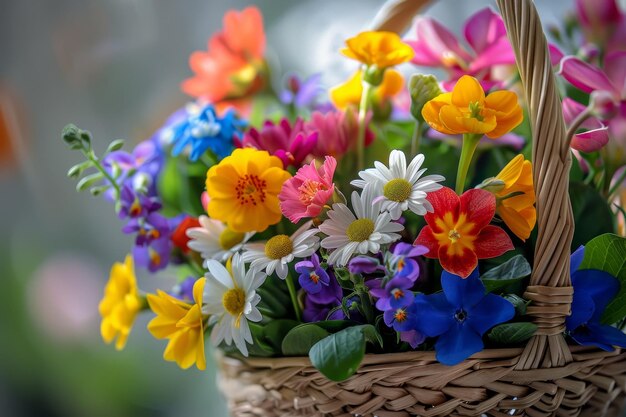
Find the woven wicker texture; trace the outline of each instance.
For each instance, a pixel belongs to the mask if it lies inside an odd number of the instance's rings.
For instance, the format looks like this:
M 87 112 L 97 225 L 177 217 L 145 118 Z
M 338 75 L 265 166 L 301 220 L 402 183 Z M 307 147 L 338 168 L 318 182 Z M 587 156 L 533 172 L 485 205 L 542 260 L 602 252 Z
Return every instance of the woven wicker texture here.
M 533 128 L 533 154 L 534 180 L 537 196 L 538 235 L 533 272 L 525 297 L 533 302 L 527 310 L 540 329 L 523 349 L 486 350 L 453 367 L 447 367 L 436 362 L 433 352 L 411 352 L 399 354 L 367 355 L 362 366 L 353 377 L 342 383 L 331 382 L 312 367 L 308 358 L 248 359 L 244 362 L 230 358 L 221 358 L 220 386 L 228 400 L 233 417 L 324 416 L 406 417 L 411 416 L 568 416 L 619 416 L 626 391 L 626 354 L 568 345 L 562 335 L 565 317 L 570 313 L 572 291 L 569 273 L 569 256 L 574 227 L 568 192 L 571 157 L 546 41 L 538 14 L 531 0 L 497 0 L 516 56 Z M 401 18 L 403 5 L 417 0 L 394 1 L 377 20 L 384 29 L 402 31 L 408 20 Z

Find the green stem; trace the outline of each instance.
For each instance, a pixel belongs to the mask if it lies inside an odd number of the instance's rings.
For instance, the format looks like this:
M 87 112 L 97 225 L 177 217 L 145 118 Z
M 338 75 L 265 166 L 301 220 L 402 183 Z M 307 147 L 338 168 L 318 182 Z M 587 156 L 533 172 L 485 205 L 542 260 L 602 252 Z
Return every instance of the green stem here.
M 463 193 L 465 185 L 467 173 L 475 151 L 482 135 L 478 134 L 464 134 L 461 155 L 459 162 L 457 174 L 456 187 L 455 191 L 459 196 Z
M 364 80 L 362 80 L 362 85 L 363 87 L 360 101 L 358 117 L 358 125 L 357 148 L 357 166 L 359 171 L 363 170 L 364 166 L 365 141 L 366 125 L 366 119 L 369 103 L 369 97 L 371 88 L 371 84 Z
M 623 181 L 626 180 L 626 168 L 620 175 L 615 182 L 613 186 L 609 189 L 608 196 L 608 198 L 609 202 L 612 198 L 614 193 L 619 190 L 619 189 Z M 611 182 L 609 179 L 609 183 Z
M 96 169 L 108 180 L 111 185 L 115 190 L 116 196 L 116 200 L 119 200 L 121 193 L 120 187 L 110 174 L 107 172 L 101 164 L 99 159 L 95 155 L 93 152 L 84 152 L 84 154 L 93 164 Z
M 298 302 L 296 288 L 291 274 L 287 274 L 286 281 L 290 296 L 296 316 L 297 320 L 301 322 L 302 318 L 301 310 Z
M 419 149 L 419 143 L 423 129 L 423 122 L 418 120 L 417 119 L 415 126 L 412 137 L 411 144 L 411 158 L 415 157 Z

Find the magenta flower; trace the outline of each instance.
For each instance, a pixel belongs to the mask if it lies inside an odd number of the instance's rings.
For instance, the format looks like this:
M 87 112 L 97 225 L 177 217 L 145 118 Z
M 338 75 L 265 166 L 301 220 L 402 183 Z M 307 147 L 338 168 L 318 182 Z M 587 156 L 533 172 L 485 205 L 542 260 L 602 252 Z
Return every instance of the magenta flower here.
M 252 127 L 245 135 L 239 146 L 242 147 L 252 147 L 261 150 L 266 150 L 271 154 L 280 158 L 283 162 L 284 167 L 291 165 L 297 168 L 301 166 L 306 157 L 310 155 L 314 148 L 318 140 L 318 133 L 315 131 L 304 131 L 304 121 L 298 118 L 292 126 L 287 119 L 282 119 L 277 125 L 270 121 L 266 121 L 260 131 Z
M 576 0 L 576 7 L 577 17 L 586 40 L 600 46 L 604 46 L 607 52 L 618 50 L 624 50 L 626 47 L 626 17 L 617 4 L 616 0 Z
M 574 135 L 570 145 L 574 150 L 585 152 L 593 152 L 598 150 L 605 146 L 609 140 L 608 133 L 608 127 L 603 124 L 600 120 L 594 117 L 590 117 L 585 120 L 581 126 L 583 131 Z M 562 103 L 562 109 L 565 122 L 568 127 L 572 124 L 577 117 L 586 110 L 587 106 L 577 102 L 567 96 Z
M 565 57 L 562 61 L 559 73 L 574 86 L 586 93 L 592 94 L 596 97 L 603 97 L 601 108 L 596 109 L 596 113 L 608 118 L 607 111 L 603 109 L 607 107 L 607 98 L 612 99 L 616 114 L 606 120 L 608 127 L 609 145 L 618 149 L 626 146 L 626 51 L 617 51 L 606 54 L 603 70 L 594 65 L 585 62 L 574 56 Z M 611 157 L 611 152 L 606 153 Z M 569 115 L 565 114 L 566 120 Z
M 358 132 L 358 125 L 355 111 L 349 109 L 344 112 L 340 111 L 330 111 L 326 113 L 317 112 L 313 112 L 310 120 L 305 126 L 307 132 L 318 132 L 318 139 L 312 153 L 316 157 L 332 156 L 338 158 L 353 148 L 356 143 Z M 374 141 L 374 133 L 368 128 L 366 132 L 365 141 L 365 145 L 368 146 Z M 369 115 L 367 121 L 369 123 Z
M 337 165 L 336 159 L 331 156 L 327 156 L 320 168 L 316 168 L 316 161 L 312 161 L 310 165 L 305 165 L 298 170 L 295 176 L 291 178 L 284 184 L 280 193 L 278 196 L 282 213 L 295 224 L 303 218 L 314 218 L 320 214 L 325 204 L 331 199 L 334 192 L 333 176 Z

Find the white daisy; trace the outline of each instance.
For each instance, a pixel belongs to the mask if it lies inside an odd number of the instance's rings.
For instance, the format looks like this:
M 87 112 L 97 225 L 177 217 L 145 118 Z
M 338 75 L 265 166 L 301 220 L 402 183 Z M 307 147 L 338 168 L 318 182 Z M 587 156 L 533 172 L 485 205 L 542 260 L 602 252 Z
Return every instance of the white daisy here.
M 360 196 L 355 190 L 351 197 L 354 215 L 344 203 L 336 203 L 328 213 L 329 218 L 320 225 L 318 229 L 329 236 L 322 240 L 321 247 L 334 250 L 327 259 L 329 264 L 339 266 L 345 266 L 353 254 L 357 253 L 362 254 L 379 252 L 381 245 L 390 243 L 400 239 L 400 235 L 395 232 L 401 232 L 404 228 L 400 223 L 392 222 L 391 215 L 387 212 L 380 213 L 382 201 L 375 202 L 375 191 L 373 186 L 367 185 Z
M 186 233 L 191 240 L 187 243 L 189 248 L 199 253 L 206 260 L 213 259 L 224 262 L 233 254 L 239 251 L 243 246 L 254 234 L 253 232 L 244 233 L 234 232 L 222 222 L 203 215 L 198 218 L 202 227 L 189 228 Z M 207 263 L 205 260 L 205 267 Z
M 373 183 L 377 194 L 382 202 L 381 211 L 389 211 L 393 220 L 399 219 L 403 212 L 409 209 L 416 214 L 423 215 L 433 211 L 433 206 L 426 200 L 427 194 L 443 187 L 437 183 L 446 180 L 442 175 L 430 175 L 420 178 L 427 168 L 420 169 L 424 159 L 423 154 L 418 154 L 407 167 L 404 152 L 394 149 L 389 155 L 389 168 L 379 161 L 374 162 L 375 167 L 359 172 L 360 180 L 355 180 L 350 183 L 354 186 L 363 189 L 367 183 Z
M 251 262 L 250 269 L 259 271 L 265 269 L 269 277 L 275 270 L 280 279 L 286 279 L 288 272 L 288 264 L 296 258 L 305 258 L 310 256 L 318 249 L 319 245 L 318 229 L 311 229 L 312 222 L 310 221 L 301 226 L 291 237 L 283 234 L 274 236 L 264 243 L 250 243 L 245 245 L 242 257 L 245 262 Z
M 207 280 L 204 295 L 205 304 L 203 311 L 210 315 L 209 326 L 214 325 L 211 334 L 211 342 L 217 347 L 223 340 L 229 347 L 233 341 L 240 352 L 247 357 L 248 353 L 246 342 L 252 345 L 253 341 L 248 321 L 257 322 L 261 321 L 262 315 L 256 306 L 262 298 L 255 292 L 263 283 L 266 278 L 265 274 L 249 270 L 246 274 L 244 262 L 239 254 L 235 253 L 232 259 L 232 274 L 222 264 L 215 260 L 210 260 L 206 263 L 209 271 L 205 276 Z

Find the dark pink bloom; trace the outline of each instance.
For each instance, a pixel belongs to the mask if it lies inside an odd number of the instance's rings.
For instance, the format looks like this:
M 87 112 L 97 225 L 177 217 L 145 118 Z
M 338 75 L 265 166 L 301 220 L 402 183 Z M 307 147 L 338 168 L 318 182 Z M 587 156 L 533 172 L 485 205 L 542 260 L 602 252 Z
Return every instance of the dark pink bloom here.
M 283 162 L 284 167 L 291 165 L 296 167 L 300 167 L 307 156 L 311 154 L 318 140 L 318 133 L 315 131 L 304 131 L 304 123 L 302 119 L 297 119 L 293 125 L 293 127 L 287 119 L 283 119 L 277 124 L 267 120 L 260 131 L 252 127 L 245 135 L 239 146 L 244 147 L 252 147 L 261 150 L 266 150 L 271 154 L 280 158 Z
M 306 123 L 305 127 L 307 131 L 314 132 L 318 132 L 318 139 L 312 153 L 316 157 L 321 158 L 327 156 L 340 157 L 353 148 L 356 144 L 358 132 L 358 125 L 356 111 L 349 109 L 345 111 L 330 111 L 326 113 L 317 112 L 313 112 L 310 121 Z M 374 141 L 374 133 L 368 128 L 365 137 L 365 145 L 368 146 Z M 369 123 L 370 116 L 366 120 Z
M 303 218 L 314 218 L 320 214 L 325 204 L 331 199 L 334 192 L 333 176 L 337 164 L 336 159 L 331 156 L 327 156 L 320 168 L 316 168 L 316 162 L 312 161 L 310 165 L 305 165 L 298 170 L 295 176 L 291 178 L 284 184 L 280 193 L 278 196 L 282 213 L 295 224 Z
M 626 27 L 626 19 L 624 14 L 619 7 L 616 0 L 576 0 L 576 7 L 577 16 L 586 39 L 595 44 L 602 46 L 607 46 L 609 51 L 613 50 L 624 49 L 626 46 L 626 38 L 624 38 Z
M 584 152 L 593 152 L 605 146 L 609 140 L 608 135 L 608 129 L 601 121 L 594 117 L 589 117 L 581 126 L 583 131 L 574 135 L 571 143 L 571 147 L 576 150 Z M 563 115 L 567 126 L 569 127 L 579 114 L 586 110 L 586 106 L 577 102 L 570 98 L 565 98 L 562 103 Z

